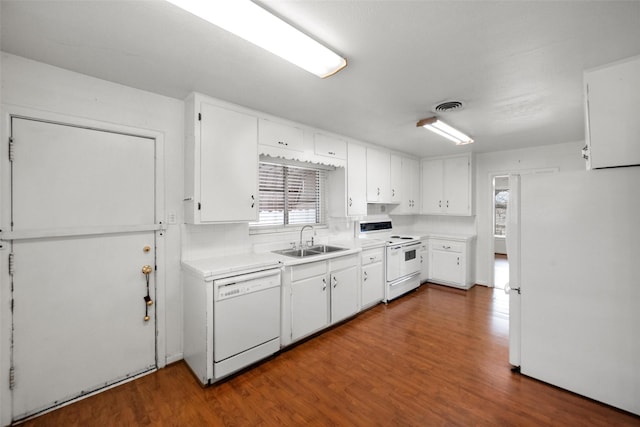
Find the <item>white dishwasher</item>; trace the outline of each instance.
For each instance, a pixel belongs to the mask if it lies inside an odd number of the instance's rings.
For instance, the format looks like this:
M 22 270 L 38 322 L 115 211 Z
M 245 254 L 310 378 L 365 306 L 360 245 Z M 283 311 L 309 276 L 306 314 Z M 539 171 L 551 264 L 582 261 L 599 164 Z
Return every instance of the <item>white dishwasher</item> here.
M 214 299 L 214 337 L 213 341 L 214 363 L 214 378 L 219 379 L 277 352 L 280 347 L 280 286 L 280 269 L 272 269 L 220 279 L 213 281 Z

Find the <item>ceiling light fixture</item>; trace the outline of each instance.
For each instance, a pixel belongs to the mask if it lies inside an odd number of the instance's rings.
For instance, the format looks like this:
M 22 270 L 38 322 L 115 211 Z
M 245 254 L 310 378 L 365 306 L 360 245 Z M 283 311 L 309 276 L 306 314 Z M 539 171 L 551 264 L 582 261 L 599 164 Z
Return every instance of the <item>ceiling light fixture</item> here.
M 347 60 L 343 58 L 287 23 L 278 18 L 251 1 L 244 0 L 221 1 L 217 0 L 166 0 L 171 3 L 203 19 L 252 43 L 322 78 L 331 76 L 347 66 Z
M 436 117 L 429 118 L 423 119 L 417 123 L 417 127 L 423 127 L 448 139 L 456 143 L 456 145 L 463 145 L 472 143 L 475 141 L 465 134 L 446 124 Z

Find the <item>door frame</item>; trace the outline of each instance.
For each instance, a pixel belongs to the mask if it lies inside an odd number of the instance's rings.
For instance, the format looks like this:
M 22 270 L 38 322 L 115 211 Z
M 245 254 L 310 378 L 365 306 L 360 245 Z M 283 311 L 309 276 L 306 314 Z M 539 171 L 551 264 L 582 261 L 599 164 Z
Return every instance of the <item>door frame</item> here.
M 165 208 L 164 131 L 134 127 L 80 117 L 44 111 L 25 107 L 2 104 L 0 111 L 0 118 L 2 126 L 2 133 L 0 143 L 0 233 L 11 229 L 11 166 L 9 160 L 9 138 L 11 134 L 11 118 L 19 117 L 92 129 L 126 134 L 155 139 L 155 220 L 157 224 L 164 224 Z M 8 271 L 8 255 L 10 251 L 10 244 L 0 239 L 0 425 L 9 425 L 13 418 L 12 392 L 9 387 L 12 346 L 11 340 L 12 332 L 12 311 L 10 306 L 11 294 L 11 277 Z M 159 268 L 155 271 L 156 295 L 155 307 L 156 313 L 156 364 L 158 369 L 166 366 L 166 265 L 165 230 L 161 229 L 156 232 L 156 264 Z M 96 393 L 90 393 L 68 403 L 88 397 Z

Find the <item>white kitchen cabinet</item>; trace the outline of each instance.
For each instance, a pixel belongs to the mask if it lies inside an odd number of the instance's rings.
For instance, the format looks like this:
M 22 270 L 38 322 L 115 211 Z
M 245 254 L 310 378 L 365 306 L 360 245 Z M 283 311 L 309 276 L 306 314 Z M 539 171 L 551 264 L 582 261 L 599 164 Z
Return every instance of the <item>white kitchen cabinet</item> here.
M 403 160 L 401 156 L 394 154 L 390 154 L 390 198 L 389 202 L 395 204 L 400 204 L 402 200 L 403 194 L 402 170 L 403 166 Z
M 186 196 L 185 219 L 187 223 L 245 222 L 257 220 L 257 204 L 258 188 L 257 117 L 225 104 L 219 104 L 198 94 L 192 94 L 186 101 L 185 132 L 185 190 Z
M 473 270 L 472 265 L 473 257 L 472 244 L 473 239 L 456 239 L 434 238 L 429 240 L 429 264 L 428 269 L 429 281 L 432 282 L 464 289 L 469 289 L 473 284 Z
M 328 259 L 330 260 L 312 262 L 286 267 L 283 278 L 282 305 L 282 327 L 281 342 L 283 346 L 309 336 L 329 326 L 356 314 L 360 309 L 359 271 L 360 267 L 359 256 L 355 254 Z
M 346 141 L 315 132 L 314 139 L 314 147 L 316 155 L 339 159 L 347 159 L 347 145 Z
M 635 57 L 595 69 L 584 71 L 584 84 L 586 107 L 586 145 L 584 154 L 588 169 L 635 165 L 640 165 L 640 121 L 637 116 L 640 109 L 640 57 Z
M 299 280 L 291 283 L 291 339 L 294 341 L 298 339 L 311 334 L 324 328 L 329 325 L 329 312 L 328 308 L 329 298 L 329 292 L 326 274 L 321 275 Z
M 300 128 L 262 118 L 259 121 L 259 129 L 258 138 L 259 144 L 269 146 L 290 150 L 302 152 L 306 150 L 303 130 Z
M 467 155 L 438 158 L 423 159 L 421 164 L 422 174 L 422 205 L 421 214 L 448 215 L 472 216 L 472 166 L 471 153 Z
M 331 323 L 334 324 L 356 314 L 359 310 L 358 276 L 358 265 L 356 264 L 339 270 L 332 271 L 330 276 L 331 290 Z
M 390 153 L 369 147 L 366 150 L 366 168 L 367 202 L 372 203 L 391 203 L 390 178 Z
M 429 245 L 428 240 L 423 237 L 422 239 L 422 243 L 420 247 L 420 282 L 422 283 L 428 280 L 429 276 Z
M 384 269 L 384 247 L 378 247 L 365 250 L 361 253 L 362 273 L 361 296 L 361 308 L 368 308 L 381 302 L 384 298 L 384 288 L 385 284 Z
M 349 143 L 347 149 L 347 216 L 363 216 L 367 214 L 367 201 L 366 197 L 367 191 L 367 165 L 366 148 L 357 144 Z
M 403 214 L 408 215 L 420 213 L 420 179 L 419 164 L 418 160 L 402 157 L 402 175 L 401 198 L 399 206 L 393 210 L 393 214 Z

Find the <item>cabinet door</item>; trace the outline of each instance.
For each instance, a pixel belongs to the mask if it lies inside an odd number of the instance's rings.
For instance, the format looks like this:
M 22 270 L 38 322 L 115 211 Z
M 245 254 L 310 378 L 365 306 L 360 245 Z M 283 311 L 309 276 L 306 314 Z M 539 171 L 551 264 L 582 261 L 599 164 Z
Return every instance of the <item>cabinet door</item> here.
M 353 266 L 348 268 L 331 273 L 330 279 L 331 289 L 331 323 L 335 323 L 355 314 L 359 311 L 358 282 L 357 266 Z
M 421 213 L 426 214 L 439 214 L 443 212 L 443 193 L 443 162 L 440 158 L 435 160 L 423 160 L 421 165 L 422 167 L 422 201 L 421 199 L 422 208 Z
M 304 151 L 304 139 L 302 129 L 280 123 L 275 122 L 265 119 L 260 119 L 259 124 L 259 143 L 265 145 L 277 147 L 290 150 L 300 151 Z
M 374 203 L 386 203 L 390 201 L 390 157 L 389 153 L 367 147 L 366 152 L 366 169 L 367 201 Z
M 585 72 L 585 88 L 587 104 L 587 142 L 589 146 L 589 152 L 588 167 L 595 168 L 634 165 L 640 164 L 640 122 L 637 117 L 640 106 L 640 58 Z
M 438 281 L 442 281 L 461 286 L 464 284 L 464 263 L 463 256 L 461 253 L 432 250 L 430 255 L 430 265 L 431 279 Z
M 443 168 L 444 198 L 442 203 L 446 213 L 452 215 L 471 215 L 470 196 L 470 168 L 469 159 L 466 155 L 462 157 L 457 157 L 444 159 Z
M 420 276 L 420 281 L 423 282 L 429 280 L 429 255 L 428 248 L 427 244 L 422 243 L 420 251 L 420 261 L 421 265 Z
M 402 175 L 402 157 L 392 154 L 390 157 L 390 202 L 399 204 L 403 200 Z
M 202 120 L 200 122 L 201 131 L 200 152 L 200 222 L 236 222 L 257 220 L 258 157 L 257 152 L 257 118 L 252 116 L 202 102 L 201 107 Z
M 365 307 L 378 303 L 384 299 L 384 285 L 383 264 L 379 262 L 371 264 L 362 267 L 362 272 L 363 276 L 362 279 L 361 298 L 362 302 L 360 306 Z
M 347 155 L 347 145 L 345 141 L 318 133 L 317 132 L 314 136 L 315 154 L 328 157 L 342 159 L 346 159 Z
M 325 275 L 308 278 L 291 283 L 291 319 L 292 341 L 301 338 L 328 326 L 329 322 L 329 312 L 328 308 L 329 292 L 326 274 Z
M 420 206 L 419 201 L 420 176 L 419 171 L 419 164 L 416 159 L 402 158 L 402 185 L 400 206 L 393 212 L 400 214 L 412 214 L 419 213 Z
M 366 198 L 367 192 L 366 159 L 366 148 L 355 144 L 349 144 L 347 154 L 347 215 L 352 216 L 359 216 L 367 214 L 367 202 Z

